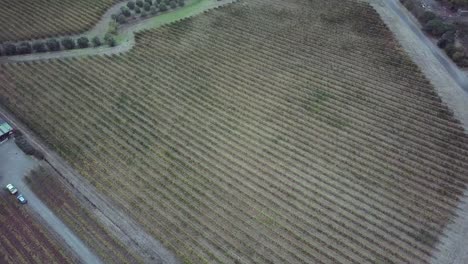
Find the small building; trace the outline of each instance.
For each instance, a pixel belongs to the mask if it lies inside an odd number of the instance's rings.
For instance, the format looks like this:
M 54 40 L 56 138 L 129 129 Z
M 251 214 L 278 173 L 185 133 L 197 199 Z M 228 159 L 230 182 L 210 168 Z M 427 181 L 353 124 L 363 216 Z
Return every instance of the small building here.
M 458 14 L 459 12 L 459 16 L 466 17 L 468 17 L 468 10 L 460 9 L 459 8 Z
M 8 138 L 13 132 L 13 128 L 5 121 L 0 118 L 0 142 L 2 142 Z

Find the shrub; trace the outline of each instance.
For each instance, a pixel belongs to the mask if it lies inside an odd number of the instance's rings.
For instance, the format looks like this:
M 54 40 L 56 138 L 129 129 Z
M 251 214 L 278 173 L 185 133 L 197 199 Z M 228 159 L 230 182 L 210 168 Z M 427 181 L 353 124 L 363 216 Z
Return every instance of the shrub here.
M 460 51 L 457 51 L 452 54 L 451 58 L 454 62 L 458 63 L 462 62 L 462 61 L 465 57 L 465 56 L 464 52 Z
M 151 6 L 150 10 L 150 14 L 153 15 L 157 14 L 157 7 L 155 6 Z
M 448 44 L 444 49 L 446 53 L 449 57 L 453 57 L 451 56 L 456 52 L 456 48 L 454 44 Z
M 77 45 L 78 43 L 79 48 L 87 48 L 89 45 L 89 39 L 87 37 L 83 36 L 84 37 L 80 37 L 77 41 Z
M 33 50 L 36 52 L 43 52 L 47 51 L 45 43 L 41 41 L 35 41 L 32 46 Z
M 115 35 L 117 34 L 117 30 L 119 25 L 116 21 L 111 21 L 109 24 L 109 28 L 107 33 Z
M 145 1 L 143 8 L 145 11 L 150 11 L 151 5 L 146 2 Z
M 69 37 L 67 37 L 61 40 L 61 42 L 62 46 L 66 49 L 68 50 L 76 48 L 75 47 L 75 41 Z
M 122 14 L 121 14 L 117 17 L 116 21 L 120 24 L 122 24 L 126 23 L 126 17 Z
M 50 39 L 48 40 L 47 40 L 46 44 L 50 52 L 51 51 L 56 51 L 60 50 L 60 43 L 55 39 Z
M 131 12 L 128 8 L 124 7 L 122 7 L 124 8 L 120 10 L 123 12 L 121 12 L 125 17 L 129 17 L 131 16 Z
M 136 3 L 137 6 L 141 8 L 143 7 L 143 1 L 141 0 L 137 0 Z
M 116 43 L 114 36 L 110 34 L 106 34 L 104 38 L 104 39 L 106 43 L 107 44 L 112 47 L 113 47 L 117 44 Z
M 117 20 L 117 18 L 119 14 L 112 14 L 111 17 L 112 20 Z
M 432 20 L 431 20 L 426 23 L 423 28 L 423 30 L 435 36 L 439 36 L 438 37 L 449 31 L 455 30 L 455 28 L 453 25 L 446 23 L 441 20 L 437 18 Z
M 425 11 L 419 18 L 420 22 L 424 24 L 431 20 L 437 19 L 436 18 L 436 14 L 431 11 Z
M 100 38 L 97 36 L 95 36 L 92 40 L 93 45 L 94 47 L 98 47 L 102 45 Z
M 134 1 L 130 1 L 127 3 L 127 7 L 131 10 L 134 10 L 135 6 L 135 2 Z
M 32 48 L 30 43 L 28 42 L 23 42 L 19 44 L 17 48 L 17 53 L 20 54 L 28 54 L 32 53 Z
M 20 148 L 25 154 L 30 155 L 32 155 L 41 160 L 45 158 L 44 157 L 43 153 L 35 148 L 19 130 L 15 130 L 15 142 L 19 149 Z
M 5 55 L 11 56 L 12 55 L 16 55 L 17 53 L 17 48 L 15 44 L 14 44 L 9 43 L 4 45 L 4 49 Z

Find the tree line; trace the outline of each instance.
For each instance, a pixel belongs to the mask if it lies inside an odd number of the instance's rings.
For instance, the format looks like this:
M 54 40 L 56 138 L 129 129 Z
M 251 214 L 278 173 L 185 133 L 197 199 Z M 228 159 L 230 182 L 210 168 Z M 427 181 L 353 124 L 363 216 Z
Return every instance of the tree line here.
M 170 9 L 174 9 L 180 6 L 185 6 L 185 0 L 139 0 L 133 1 L 133 0 L 128 2 L 126 6 L 121 7 L 120 11 L 117 13 L 112 15 L 113 19 L 120 24 L 126 23 L 130 18 L 141 17 L 143 18 L 149 15 L 155 15 L 159 12 L 164 12 Z
M 38 53 L 58 51 L 64 50 L 81 49 L 91 47 L 98 47 L 104 44 L 111 46 L 115 46 L 116 44 L 115 38 L 111 34 L 106 34 L 106 36 L 102 39 L 96 36 L 91 39 L 85 36 L 74 39 L 70 37 L 65 37 L 61 39 L 51 38 L 46 40 L 26 41 L 18 43 L 5 43 L 0 46 L 0 55 L 5 56 L 22 55 L 34 53 Z

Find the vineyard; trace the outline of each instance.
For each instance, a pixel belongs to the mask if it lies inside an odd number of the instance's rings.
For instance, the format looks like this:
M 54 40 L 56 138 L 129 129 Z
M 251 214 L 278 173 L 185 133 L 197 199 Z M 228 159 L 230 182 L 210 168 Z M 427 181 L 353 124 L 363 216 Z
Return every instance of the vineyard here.
M 28 182 L 34 192 L 57 215 L 69 227 L 88 245 L 88 247 L 93 249 L 105 263 L 141 263 L 141 261 L 130 252 L 114 237 L 102 226 L 89 210 L 82 206 L 83 201 L 78 200 L 60 181 L 58 177 L 60 177 L 50 166 L 43 164 L 34 170 L 28 177 Z
M 64 251 L 60 244 L 49 234 L 44 231 L 44 227 L 40 224 L 34 221 L 34 217 L 26 211 L 26 208 L 21 206 L 13 196 L 9 196 L 3 189 L 0 198 L 0 263 L 40 263 L 47 264 L 56 263 L 58 264 L 73 263 L 77 261 L 70 257 L 68 252 Z
M 100 191 L 111 198 L 184 261 L 200 263 L 428 263 L 444 228 L 450 220 L 468 181 L 468 137 L 416 66 L 404 53 L 376 12 L 367 4 L 351 0 L 252 0 L 237 2 L 176 23 L 136 34 L 136 47 L 124 55 L 0 65 L 0 102 L 27 124 L 66 159 Z
M 79 33 L 88 30 L 99 20 L 101 15 L 114 3 L 114 0 L 82 0 L 78 1 L 72 0 L 24 0 L 20 1 L 0 0 L 2 8 L 0 11 L 0 22 L 3 26 L 0 30 L 0 42 L 24 40 L 62 35 L 69 35 Z

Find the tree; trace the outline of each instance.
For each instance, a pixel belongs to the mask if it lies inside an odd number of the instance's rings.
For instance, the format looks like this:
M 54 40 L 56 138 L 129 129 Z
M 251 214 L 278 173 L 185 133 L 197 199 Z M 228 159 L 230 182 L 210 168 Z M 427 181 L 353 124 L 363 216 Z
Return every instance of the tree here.
M 60 50 L 60 44 L 56 39 L 52 38 L 52 39 L 47 40 L 46 44 L 50 52 L 51 51 L 56 51 Z
M 128 8 L 124 7 L 121 9 L 121 13 L 126 17 L 130 17 L 131 16 L 131 12 Z
M 150 11 L 150 9 L 151 5 L 149 3 L 145 2 L 143 8 L 145 11 Z
M 135 8 L 135 13 L 138 14 L 142 13 L 141 12 L 141 9 L 138 7 Z
M 451 24 L 445 23 L 441 20 L 437 18 L 432 20 L 431 20 L 426 23 L 423 28 L 423 30 L 433 35 L 438 37 L 449 31 L 455 30 L 455 27 Z
M 114 36 L 110 34 L 106 34 L 104 38 L 104 39 L 106 43 L 107 44 L 112 47 L 113 47 L 117 44 L 116 43 Z
M 154 6 L 151 6 L 150 10 L 150 14 L 153 15 L 157 14 L 157 7 L 153 5 Z
M 141 17 L 143 18 L 147 16 L 147 13 L 144 9 L 141 13 Z
M 62 45 L 65 49 L 70 50 L 70 49 L 74 49 L 76 44 L 75 45 L 75 41 L 69 37 L 67 37 L 63 39 L 62 38 L 61 43 Z
M 98 47 L 102 45 L 100 38 L 97 36 L 95 36 L 92 40 L 93 45 L 94 47 Z
M 167 7 L 165 3 L 161 3 L 159 7 L 159 9 L 162 13 L 163 12 L 167 11 Z
M 116 21 L 120 24 L 122 24 L 126 23 L 126 17 L 122 14 L 121 14 L 117 17 Z
M 419 18 L 419 19 L 423 25 L 429 21 L 437 18 L 435 13 L 431 11 L 425 11 Z
M 15 44 L 9 43 L 7 44 L 5 44 L 4 47 L 5 54 L 8 56 L 15 55 L 17 54 L 17 48 Z
M 179 6 L 181 6 L 181 7 L 185 5 L 185 0 L 179 0 Z
M 156 3 L 159 4 L 163 1 L 161 0 L 156 0 Z
M 78 38 L 77 43 L 80 49 L 81 48 L 85 48 L 89 47 L 89 39 L 85 36 Z
M 127 7 L 131 10 L 134 10 L 135 6 L 135 2 L 134 1 L 130 1 L 127 3 Z
M 47 51 L 45 43 L 41 41 L 35 41 L 32 46 L 33 50 L 36 52 L 43 52 Z
M 153 4 L 152 0 L 144 0 L 144 2 L 149 4 L 151 6 Z
M 136 3 L 137 6 L 141 8 L 143 7 L 143 1 L 141 0 L 137 0 Z
M 173 9 L 177 7 L 177 5 L 175 1 L 171 1 L 169 5 L 170 5 L 171 9 Z
M 465 53 L 461 51 L 457 51 L 453 53 L 451 57 L 454 62 L 458 63 L 462 61 L 465 57 Z
M 32 48 L 30 43 L 28 42 L 23 42 L 19 44 L 17 48 L 17 53 L 20 54 L 30 54 L 32 52 Z

